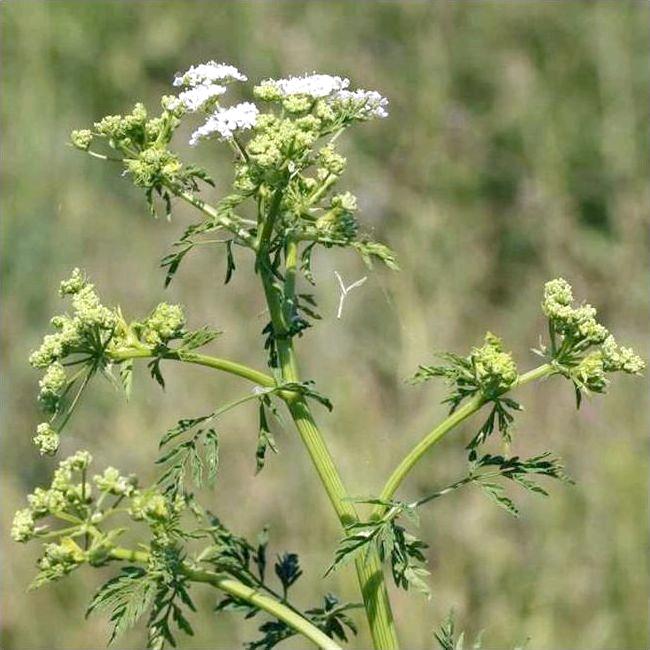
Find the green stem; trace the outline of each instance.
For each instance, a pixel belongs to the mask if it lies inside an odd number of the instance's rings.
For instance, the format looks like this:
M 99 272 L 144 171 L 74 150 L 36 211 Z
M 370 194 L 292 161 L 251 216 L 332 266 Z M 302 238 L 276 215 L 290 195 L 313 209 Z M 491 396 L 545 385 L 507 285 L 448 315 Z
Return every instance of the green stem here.
M 340 650 L 340 646 L 309 621 L 292 609 L 271 597 L 265 595 L 225 574 L 219 574 L 209 571 L 194 568 L 185 562 L 181 567 L 182 572 L 190 581 L 209 584 L 225 592 L 238 599 L 248 602 L 284 622 L 297 632 L 311 641 L 319 648 L 323 650 Z M 137 551 L 119 547 L 111 550 L 111 555 L 114 559 L 142 563 L 146 564 L 149 560 L 149 554 L 143 551 Z
M 177 196 L 198 209 L 211 218 L 217 223 L 234 234 L 241 240 L 250 247 L 254 249 L 255 241 L 253 235 L 245 229 L 240 226 L 239 222 L 220 212 L 213 206 L 204 201 L 190 192 L 169 184 L 168 188 Z
M 476 412 L 487 402 L 482 395 L 477 394 L 464 405 L 452 413 L 428 434 L 410 451 L 393 472 L 386 483 L 380 495 L 380 500 L 390 500 L 415 464 L 424 456 L 427 451 L 441 440 L 447 433 Z M 511 389 L 552 374 L 555 369 L 549 364 L 544 364 L 518 377 Z M 382 512 L 383 506 L 378 506 L 375 511 L 375 516 Z
M 348 524 L 358 521 L 358 516 L 341 479 L 325 441 L 315 422 L 305 398 L 294 393 L 285 397 L 292 418 L 334 509 L 344 529 Z M 295 271 L 298 260 L 298 248 L 295 240 L 288 240 L 286 251 L 286 270 L 284 291 L 275 285 L 270 270 L 262 264 L 260 268 L 263 285 L 273 325 L 282 377 L 286 382 L 301 382 L 297 360 L 288 328 L 289 318 L 288 307 L 293 304 L 295 284 Z M 397 650 L 399 646 L 382 567 L 377 551 L 373 546 L 365 556 L 357 559 L 355 565 L 374 646 L 377 650 Z
M 184 573 L 190 580 L 209 584 L 225 592 L 238 599 L 246 601 L 265 611 L 274 617 L 284 622 L 297 632 L 311 641 L 319 648 L 326 650 L 340 650 L 340 646 L 305 618 L 287 606 L 276 600 L 261 593 L 257 590 L 227 576 L 203 570 L 198 570 L 184 567 Z
M 190 363 L 220 370 L 241 377 L 261 386 L 271 388 L 276 386 L 276 382 L 271 376 L 236 362 L 207 355 L 195 353 L 185 353 L 179 354 L 172 351 L 164 355 L 165 359 Z M 122 361 L 140 358 L 152 358 L 156 356 L 151 348 L 144 347 L 140 348 L 126 348 L 112 351 L 107 354 L 113 361 Z

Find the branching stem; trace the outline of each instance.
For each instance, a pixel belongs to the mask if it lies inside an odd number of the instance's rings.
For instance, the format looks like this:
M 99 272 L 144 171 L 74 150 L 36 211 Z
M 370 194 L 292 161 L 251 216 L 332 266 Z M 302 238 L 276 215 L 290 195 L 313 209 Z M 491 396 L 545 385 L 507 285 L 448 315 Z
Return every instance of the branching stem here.
M 404 458 L 393 472 L 382 490 L 379 499 L 384 500 L 390 500 L 413 467 L 425 454 L 429 449 L 435 445 L 450 431 L 479 410 L 488 402 L 482 395 L 477 394 L 466 403 L 451 414 L 422 439 L 415 446 Z M 554 370 L 550 364 L 544 364 L 518 377 L 511 389 L 552 374 Z M 378 506 L 375 510 L 374 517 L 380 515 L 383 510 L 383 506 Z
M 181 571 L 190 581 L 209 584 L 240 600 L 244 600 L 284 622 L 297 632 L 314 643 L 319 648 L 323 650 L 340 650 L 340 646 L 333 640 L 293 609 L 271 597 L 265 595 L 226 574 L 222 574 L 195 568 L 186 562 L 181 566 Z M 111 550 L 111 556 L 117 560 L 122 560 L 146 564 L 149 560 L 149 554 L 144 551 L 137 551 L 119 547 Z
M 186 362 L 211 368 L 244 378 L 260 386 L 269 388 L 276 387 L 276 382 L 272 377 L 266 374 L 239 363 L 224 359 L 197 353 L 185 353 L 179 354 L 172 351 L 163 356 L 164 359 Z M 122 361 L 141 358 L 153 358 L 157 356 L 152 348 L 142 346 L 109 351 L 108 356 L 115 361 Z

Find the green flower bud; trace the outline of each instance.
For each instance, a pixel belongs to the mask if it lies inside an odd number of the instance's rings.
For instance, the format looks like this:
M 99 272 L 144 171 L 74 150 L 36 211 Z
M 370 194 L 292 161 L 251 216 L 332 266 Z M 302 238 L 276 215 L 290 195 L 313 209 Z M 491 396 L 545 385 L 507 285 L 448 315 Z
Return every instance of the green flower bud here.
M 167 501 L 163 495 L 157 492 L 149 490 L 145 492 L 139 493 L 133 497 L 129 510 L 130 515 L 135 521 L 148 520 L 156 522 L 163 522 L 168 520 L 171 514 Z
M 49 423 L 45 422 L 38 425 L 37 430 L 37 435 L 33 437 L 33 442 L 39 449 L 41 455 L 54 455 L 58 449 L 60 441 L 59 435 L 57 431 L 53 429 Z
M 346 165 L 346 159 L 342 155 L 338 154 L 332 145 L 328 145 L 320 150 L 318 156 L 318 162 L 327 172 L 338 176 L 342 174 Z
M 94 475 L 93 480 L 99 490 L 110 494 L 122 496 L 122 495 L 129 496 L 135 491 L 135 482 L 133 478 L 121 476 L 118 470 L 112 467 L 107 467 L 102 475 Z
M 316 102 L 314 109 L 314 114 L 325 123 L 330 123 L 336 120 L 337 115 L 331 104 L 324 100 L 320 100 Z
M 147 111 L 143 103 L 138 102 L 135 105 L 129 117 L 132 124 L 141 126 L 145 126 L 144 125 L 147 119 Z
M 44 547 L 44 555 L 38 562 L 39 568 L 43 571 L 47 571 L 50 580 L 58 579 L 69 573 L 79 565 L 85 561 L 85 554 L 71 538 L 63 538 L 60 544 L 46 544 Z
M 84 275 L 79 268 L 75 268 L 72 273 L 70 278 L 61 282 L 60 284 L 59 293 L 61 296 L 78 294 L 87 284 L 87 281 Z
M 321 122 L 316 116 L 310 115 L 305 116 L 295 120 L 295 126 L 304 131 L 318 132 L 321 126 Z
M 142 339 L 147 343 L 154 346 L 163 344 L 174 338 L 180 336 L 186 321 L 181 305 L 172 305 L 165 303 L 160 303 L 142 325 Z
M 153 118 L 145 123 L 145 134 L 148 141 L 156 140 L 163 130 L 165 126 L 165 121 L 160 118 Z
M 81 471 L 87 469 L 92 461 L 92 455 L 87 451 L 81 450 L 69 457 L 61 463 L 61 466 L 65 466 L 69 468 L 73 471 Z
M 60 398 L 60 394 L 67 384 L 67 378 L 64 367 L 58 362 L 53 362 L 47 369 L 43 377 L 39 382 L 40 392 L 38 398 L 45 410 L 52 413 L 56 411 Z
M 470 356 L 474 369 L 477 382 L 485 394 L 490 395 L 497 394 L 508 389 L 514 384 L 518 377 L 516 365 L 510 353 L 503 352 L 501 339 L 489 332 L 485 335 L 485 345 L 479 348 L 474 348 Z
M 19 542 L 26 542 L 33 538 L 35 531 L 35 525 L 32 511 L 28 508 L 19 510 L 15 513 L 11 529 L 11 536 L 14 541 Z
M 282 107 L 289 113 L 302 113 L 308 111 L 312 107 L 313 101 L 311 97 L 304 95 L 291 95 L 282 99 Z
M 272 80 L 267 80 L 256 86 L 255 86 L 253 91 L 255 96 L 262 101 L 275 102 L 282 100 L 283 94 L 278 85 Z
M 605 370 L 609 372 L 622 371 L 631 374 L 640 375 L 645 368 L 645 363 L 631 348 L 619 347 L 613 336 L 610 335 L 604 342 L 601 348 L 602 357 Z
M 115 140 L 120 140 L 125 137 L 126 125 L 122 116 L 120 115 L 107 115 L 98 122 L 94 123 L 94 127 L 97 132 L 102 135 Z
M 41 488 L 36 488 L 33 494 L 28 495 L 27 500 L 36 518 L 44 517 L 55 512 L 63 511 L 66 505 L 66 500 L 64 494 L 58 490 L 52 489 L 45 490 Z
M 562 278 L 558 278 L 545 284 L 542 308 L 545 315 L 551 319 L 557 319 L 562 320 L 571 311 L 570 306 L 573 301 L 572 289 L 568 282 Z
M 161 99 L 161 106 L 163 110 L 168 112 L 172 114 L 176 117 L 181 117 L 185 112 L 185 106 L 176 96 L 172 95 L 164 95 Z
M 127 160 L 125 163 L 126 170 L 132 175 L 134 184 L 137 186 L 148 188 L 158 185 L 164 181 L 175 183 L 182 170 L 182 164 L 177 156 L 166 149 L 158 147 L 149 147 L 140 153 L 137 158 Z
M 87 284 L 74 295 L 72 301 L 73 307 L 75 311 L 75 321 L 81 331 L 83 331 L 97 327 L 108 330 L 112 329 L 116 326 L 117 319 L 116 315 L 112 310 L 101 305 L 101 301 L 92 284 Z
M 64 337 L 60 334 L 45 335 L 41 345 L 38 349 L 32 352 L 29 358 L 29 364 L 36 368 L 46 368 L 63 355 L 64 347 Z
M 72 482 L 73 476 L 73 472 L 81 472 L 88 468 L 93 459 L 89 452 L 83 450 L 77 452 L 59 463 L 59 467 L 55 470 L 51 486 L 53 490 L 61 492 L 67 498 L 71 498 L 76 499 L 75 495 L 80 486 L 76 485 Z
M 75 130 L 71 132 L 70 139 L 73 146 L 81 150 L 87 150 L 92 142 L 93 138 L 93 135 L 91 131 L 86 129 L 81 130 Z
M 605 375 L 605 371 L 602 356 L 600 352 L 593 352 L 583 358 L 573 372 L 574 377 L 578 380 L 578 385 L 582 384 L 587 390 L 598 393 L 604 393 L 609 383 Z

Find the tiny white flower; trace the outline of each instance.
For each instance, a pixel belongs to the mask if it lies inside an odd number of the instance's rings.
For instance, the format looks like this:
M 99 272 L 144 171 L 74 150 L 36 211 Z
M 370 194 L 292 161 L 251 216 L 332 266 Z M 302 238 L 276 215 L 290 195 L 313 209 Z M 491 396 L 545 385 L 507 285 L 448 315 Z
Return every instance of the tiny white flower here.
M 349 84 L 349 79 L 325 74 L 314 74 L 299 76 L 294 76 L 284 79 L 274 80 L 270 79 L 261 83 L 276 86 L 283 96 L 302 95 L 307 95 L 316 99 L 326 97 L 338 91 L 345 89 Z
M 216 98 L 224 94 L 227 90 L 225 86 L 216 84 L 210 85 L 198 85 L 191 88 L 180 93 L 178 97 L 179 102 L 183 105 L 188 112 L 195 112 L 200 110 L 210 103 L 213 103 Z
M 216 133 L 220 135 L 220 139 L 225 140 L 232 138 L 236 130 L 244 130 L 252 128 L 255 125 L 259 111 L 254 103 L 249 102 L 245 102 L 226 108 L 220 107 L 210 116 L 206 122 L 193 133 L 189 141 L 190 145 L 194 146 L 202 139 L 208 138 Z
M 384 118 L 388 116 L 386 108 L 388 105 L 388 99 L 384 97 L 377 91 L 370 91 L 358 89 L 353 91 L 345 90 L 341 90 L 334 95 L 334 99 L 341 102 L 352 106 L 359 111 L 360 115 L 365 118 L 374 118 L 372 117 Z
M 218 63 L 214 61 L 211 61 L 190 67 L 186 72 L 177 74 L 173 82 L 173 86 L 187 86 L 192 87 L 202 85 L 209 85 L 217 82 L 240 81 L 246 81 L 247 77 L 240 72 L 236 67 L 222 63 Z

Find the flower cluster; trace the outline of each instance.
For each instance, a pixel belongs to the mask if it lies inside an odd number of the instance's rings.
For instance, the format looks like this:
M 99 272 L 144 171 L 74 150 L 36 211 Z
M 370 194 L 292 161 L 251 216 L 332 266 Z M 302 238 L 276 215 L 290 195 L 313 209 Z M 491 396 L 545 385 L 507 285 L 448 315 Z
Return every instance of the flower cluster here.
M 444 378 L 451 387 L 451 393 L 444 401 L 450 404 L 452 413 L 466 398 L 478 395 L 485 401 L 493 401 L 498 408 L 502 395 L 515 385 L 519 377 L 516 365 L 510 352 L 504 352 L 502 340 L 490 332 L 486 332 L 483 346 L 473 348 L 467 357 L 451 353 L 440 353 L 440 358 L 447 362 L 445 365 L 421 366 L 411 381 L 416 384 L 438 377 Z
M 589 304 L 575 306 L 572 287 L 566 280 L 559 278 L 546 283 L 542 304 L 542 310 L 549 320 L 551 336 L 551 346 L 549 350 L 544 347 L 540 352 L 544 355 L 550 357 L 560 373 L 571 379 L 578 391 L 604 393 L 609 383 L 605 374 L 618 371 L 637 375 L 641 373 L 645 367 L 643 360 L 630 348 L 620 347 L 605 327 L 596 320 L 597 310 Z
M 171 195 L 177 191 L 197 190 L 197 180 L 212 182 L 204 171 L 194 166 L 184 166 L 178 157 L 169 150 L 168 146 L 183 114 L 215 100 L 219 93 L 215 90 L 202 87 L 181 93 L 180 97 L 163 96 L 161 100 L 162 114 L 151 118 L 142 103 L 136 104 L 131 113 L 124 115 L 110 115 L 95 123 L 93 129 L 74 130 L 71 135 L 71 143 L 80 150 L 87 151 L 100 158 L 109 158 L 103 154 L 90 149 L 92 144 L 103 142 L 120 154 L 126 175 L 131 177 L 135 185 L 144 189 L 151 212 L 155 214 L 153 200 L 154 192 L 166 202 L 168 216 L 171 209 Z
M 544 290 L 544 295 L 542 303 L 542 310 L 549 319 L 554 331 L 573 344 L 598 344 L 603 342 L 608 335 L 607 329 L 596 321 L 597 310 L 588 303 L 574 308 L 572 288 L 566 280 L 559 278 L 546 283 Z
M 518 377 L 517 367 L 510 352 L 503 352 L 502 340 L 490 332 L 485 334 L 485 342 L 483 346 L 473 349 L 469 358 L 473 366 L 476 383 L 484 395 L 489 397 L 498 395 L 507 390 L 515 383 Z
M 246 81 L 247 77 L 240 72 L 237 68 L 231 65 L 209 61 L 209 62 L 192 66 L 185 73 L 177 73 L 173 82 L 173 86 L 183 86 L 192 87 L 207 86 L 234 81 Z
M 57 332 L 45 336 L 39 348 L 32 352 L 29 359 L 31 366 L 45 370 L 39 382 L 38 400 L 42 408 L 50 417 L 49 421 L 39 423 L 33 440 L 41 454 L 53 455 L 58 450 L 61 432 L 79 401 L 79 397 L 95 374 L 102 374 L 116 386 L 118 380 L 112 373 L 118 365 L 120 382 L 128 396 L 131 383 L 132 359 L 136 357 L 153 357 L 155 365 L 168 350 L 169 342 L 182 339 L 175 351 L 181 352 L 186 344 L 193 349 L 211 342 L 220 332 L 206 327 L 194 332 L 185 330 L 186 319 L 181 305 L 161 303 L 142 321 L 126 322 L 119 308 L 110 308 L 103 305 L 94 287 L 79 269 L 74 269 L 70 277 L 60 283 L 59 293 L 61 297 L 71 299 L 72 312 L 54 316 L 51 321 Z M 162 376 L 157 366 L 152 376 L 162 382 Z
M 233 81 L 247 81 L 246 77 L 233 66 L 211 61 L 210 62 L 191 67 L 184 73 L 177 75 L 174 80 L 174 86 L 182 86 L 187 88 L 179 94 L 176 104 L 182 106 L 187 112 L 196 112 L 202 110 L 208 111 L 218 106 L 218 98 L 227 92 L 226 84 Z M 191 139 L 198 141 L 198 137 L 195 132 Z
M 193 146 L 199 143 L 200 140 L 208 138 L 217 133 L 223 141 L 232 139 L 237 130 L 249 130 L 255 126 L 259 112 L 258 108 L 252 102 L 244 102 L 227 108 L 217 108 L 215 112 L 208 118 L 204 125 L 194 131 L 190 139 L 189 144 Z
M 169 528 L 186 505 L 182 498 L 169 499 L 155 487 L 139 491 L 135 476 L 125 476 L 113 467 L 106 468 L 103 473 L 94 475 L 91 482 L 86 479 L 93 458 L 87 451 L 79 451 L 59 463 L 49 488 L 38 488 L 27 497 L 28 507 L 18 510 L 15 514 L 11 530 L 12 538 L 18 542 L 27 542 L 35 538 L 58 538 L 57 542 L 44 544 L 42 557 L 38 563 L 40 570 L 35 586 L 60 578 L 84 563 L 100 564 L 108 560 L 120 529 L 101 530 L 108 518 L 124 512 L 134 521 L 147 523 L 159 542 L 168 538 Z M 74 540 L 79 537 L 90 537 L 91 543 L 82 547 Z M 128 507 L 117 509 L 118 504 L 124 499 L 130 500 Z M 63 527 L 57 527 L 56 523 L 63 523 Z M 107 501 L 113 497 L 113 504 Z
M 57 332 L 45 336 L 39 348 L 31 353 L 29 361 L 34 368 L 44 369 L 44 373 L 39 382 L 39 402 L 43 410 L 54 418 L 61 412 L 66 394 L 80 375 L 79 371 L 69 379 L 63 361 L 70 357 L 73 363 L 83 358 L 83 363 L 94 371 L 106 363 L 106 354 L 109 349 L 119 344 L 122 335 L 121 320 L 117 312 L 102 305 L 93 285 L 89 283 L 79 269 L 75 269 L 70 278 L 61 282 L 59 292 L 62 297 L 71 297 L 72 315 L 63 314 L 52 317 L 51 322 Z M 49 421 L 38 425 L 34 442 L 42 454 L 54 454 L 59 445 L 59 434 Z
M 268 107 L 264 110 L 250 100 L 226 107 L 221 102 L 230 83 L 248 79 L 232 65 L 210 61 L 193 66 L 174 77 L 173 85 L 180 89 L 179 95 L 162 97 L 163 113 L 151 119 L 143 105 L 137 103 L 131 114 L 108 116 L 96 123 L 93 130 L 74 131 L 71 139 L 76 147 L 98 157 L 104 157 L 92 149 L 93 142 L 100 138 L 121 153 L 125 170 L 136 186 L 144 188 L 152 213 L 154 195 L 160 195 L 165 202 L 167 214 L 171 213 L 171 198 L 175 195 L 200 207 L 206 205 L 192 194 L 198 187 L 197 180 L 212 182 L 205 171 L 184 163 L 169 147 L 171 139 L 183 116 L 189 113 L 202 112 L 207 116 L 203 124 L 194 129 L 189 141 L 191 146 L 213 138 L 227 143 L 236 154 L 233 194 L 223 199 L 227 206 L 217 205 L 214 211 L 213 226 L 194 229 L 190 234 L 224 228 L 235 235 L 234 243 L 254 248 L 261 234 L 254 222 L 247 222 L 233 209 L 250 197 L 259 209 L 274 211 L 272 228 L 265 230 L 270 239 L 278 239 L 271 247 L 275 249 L 289 232 L 303 241 L 330 246 L 349 246 L 355 248 L 367 264 L 376 258 L 393 268 L 397 268 L 394 253 L 361 234 L 355 215 L 356 199 L 347 192 L 336 194 L 334 189 L 345 168 L 346 160 L 336 149 L 336 141 L 341 131 L 355 123 L 387 116 L 388 100 L 375 90 L 350 89 L 350 80 L 341 76 L 314 73 L 278 79 L 265 79 L 253 88 L 254 96 Z M 194 243 L 186 236 L 178 256 L 170 255 L 170 267 L 176 269 L 181 258 Z M 305 262 L 302 267 L 307 274 L 309 263 Z M 274 195 L 281 200 L 276 206 L 273 200 Z
M 134 323 L 133 328 L 143 342 L 154 347 L 168 343 L 171 340 L 182 336 L 186 319 L 181 305 L 174 305 L 166 303 L 160 303 L 142 323 Z
M 54 455 L 59 448 L 60 440 L 59 432 L 54 429 L 49 422 L 43 422 L 38 425 L 36 434 L 33 438 L 34 443 L 42 455 Z
M 58 333 L 45 336 L 40 347 L 30 355 L 29 362 L 33 367 L 48 369 L 44 377 L 42 388 L 45 393 L 58 392 L 58 388 L 53 391 L 55 386 L 61 387 L 65 381 L 63 368 L 56 366 L 50 369 L 52 365 L 74 352 L 86 352 L 89 346 L 93 347 L 96 338 L 103 342 L 106 333 L 112 332 L 116 326 L 118 318 L 114 311 L 103 306 L 92 284 L 88 283 L 81 275 L 79 270 L 75 269 L 70 279 L 62 282 L 60 292 L 62 296 L 72 296 L 73 316 L 59 315 L 52 318 L 51 322 Z
M 103 474 L 98 474 L 93 477 L 93 481 L 100 492 L 117 496 L 132 496 L 136 489 L 137 482 L 134 476 L 125 477 L 120 474 L 119 470 L 113 467 L 109 467 L 104 470 Z

